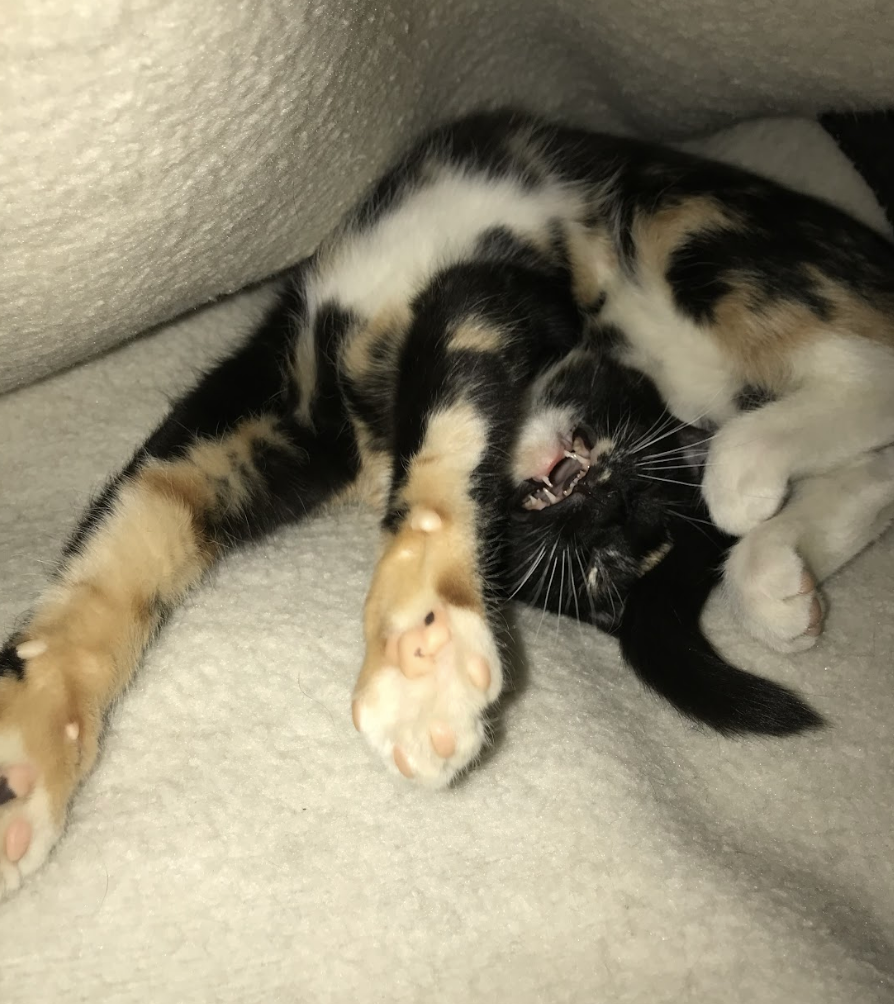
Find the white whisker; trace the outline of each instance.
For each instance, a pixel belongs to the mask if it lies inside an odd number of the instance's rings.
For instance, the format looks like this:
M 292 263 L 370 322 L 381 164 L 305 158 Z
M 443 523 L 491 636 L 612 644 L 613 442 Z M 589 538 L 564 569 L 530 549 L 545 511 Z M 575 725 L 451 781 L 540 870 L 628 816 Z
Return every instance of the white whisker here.
M 656 475 L 642 474 L 637 473 L 637 476 L 646 479 L 658 482 L 662 482 L 671 484 L 680 485 L 693 489 L 698 487 L 691 482 L 655 476 Z
M 534 573 L 542 560 L 546 552 L 546 543 L 540 549 L 535 561 L 531 565 L 529 569 L 522 579 L 509 596 L 510 601 L 519 592 Z
M 552 565 L 552 572 L 551 572 L 544 601 L 543 609 L 537 631 L 535 634 L 535 641 L 539 638 L 539 634 L 547 611 L 550 593 L 555 574 L 557 561 L 552 555 L 551 557 Z M 556 547 L 554 545 L 553 554 L 555 554 Z M 555 545 L 558 546 L 558 538 Z

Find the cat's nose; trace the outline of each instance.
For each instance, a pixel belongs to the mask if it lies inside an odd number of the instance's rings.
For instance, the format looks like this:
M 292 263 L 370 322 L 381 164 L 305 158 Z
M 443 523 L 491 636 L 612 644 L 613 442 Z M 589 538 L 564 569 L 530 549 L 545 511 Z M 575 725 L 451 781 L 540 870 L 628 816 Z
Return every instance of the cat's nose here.
M 591 468 L 580 483 L 581 495 L 585 500 L 587 516 L 590 522 L 596 525 L 607 525 L 622 522 L 626 517 L 628 506 L 626 494 L 622 489 L 610 465 L 600 464 Z

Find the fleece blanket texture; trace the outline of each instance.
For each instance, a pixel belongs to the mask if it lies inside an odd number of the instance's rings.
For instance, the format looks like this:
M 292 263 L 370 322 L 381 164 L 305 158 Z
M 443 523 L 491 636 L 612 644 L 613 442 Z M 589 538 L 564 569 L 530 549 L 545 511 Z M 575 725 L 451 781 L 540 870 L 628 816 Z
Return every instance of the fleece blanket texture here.
M 534 1004 L 883 1004 L 894 999 L 894 764 L 890 534 L 830 583 L 828 632 L 813 652 L 787 660 L 743 636 L 719 601 L 708 612 L 708 630 L 732 660 L 803 690 L 830 723 L 824 731 L 787 741 L 728 741 L 688 723 L 639 686 L 620 662 L 615 643 L 590 628 L 523 609 L 511 612 L 519 663 L 494 747 L 482 766 L 450 791 L 430 794 L 385 773 L 353 731 L 348 701 L 361 657 L 360 610 L 375 554 L 378 529 L 371 514 L 346 510 L 279 533 L 258 546 L 233 555 L 173 618 L 110 722 L 101 762 L 75 802 L 69 830 L 46 868 L 0 909 L 0 1000 L 5 1004 L 84 1001 L 93 1004 L 268 1004 L 272 1002 Z M 264 287 L 199 312 L 98 360 L 0 398 L 0 567 L 0 628 L 5 634 L 41 587 L 75 512 L 164 412 L 168 398 L 246 332 L 272 294 Z M 743 126 L 714 137 L 701 147 L 833 198 L 884 230 L 883 218 L 859 178 L 817 125 L 789 120 Z
M 46 0 L 29 2 L 0 3 L 0 390 L 14 387 L 97 353 L 140 331 L 278 270 L 308 253 L 393 155 L 433 121 L 481 105 L 520 103 L 583 123 L 665 136 L 689 135 L 757 115 L 885 106 L 894 102 L 894 18 L 884 0 L 386 0 Z

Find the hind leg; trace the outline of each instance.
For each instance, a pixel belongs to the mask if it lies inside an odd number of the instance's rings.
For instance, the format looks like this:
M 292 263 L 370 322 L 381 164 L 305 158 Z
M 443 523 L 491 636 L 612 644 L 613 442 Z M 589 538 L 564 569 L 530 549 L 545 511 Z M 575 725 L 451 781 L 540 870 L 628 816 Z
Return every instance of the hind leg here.
M 270 407 L 284 387 L 273 345 L 288 332 L 287 316 L 273 317 L 248 347 L 213 371 L 179 405 L 89 510 L 68 548 L 57 575 L 23 626 L 0 652 L 0 896 L 11 891 L 40 866 L 61 833 L 72 794 L 94 764 L 104 719 L 112 701 L 126 687 L 144 650 L 164 618 L 225 548 L 312 510 L 353 478 L 353 445 L 339 432 L 312 432 L 295 424 L 284 407 Z
M 485 324 L 477 314 L 473 327 L 452 316 L 440 340 L 425 324 L 426 316 L 422 311 L 419 331 L 409 334 L 405 357 L 424 359 L 424 365 L 402 366 L 397 392 L 395 458 L 391 494 L 384 523 L 383 549 L 367 598 L 364 619 L 366 658 L 355 689 L 353 711 L 356 726 L 390 769 L 427 786 L 444 786 L 474 761 L 486 739 L 486 711 L 502 691 L 505 674 L 495 627 L 498 617 L 497 584 L 502 563 L 503 526 L 510 491 L 509 450 L 518 427 L 523 391 L 530 376 L 522 348 L 513 349 L 512 338 L 523 338 L 521 322 L 508 328 Z M 528 334 L 534 346 L 544 336 L 532 327 Z
M 796 483 L 789 501 L 777 515 L 756 527 L 732 548 L 724 569 L 724 591 L 739 617 L 753 635 L 779 651 L 792 652 L 812 647 L 822 630 L 823 609 L 817 586 L 872 542 L 885 530 L 894 515 L 894 446 L 861 456 L 829 473 L 808 478 Z
M 475 503 L 468 490 L 486 447 L 486 426 L 470 407 L 461 405 L 443 412 L 431 422 L 425 442 L 414 459 L 394 513 L 398 514 L 397 525 L 389 533 L 370 588 L 365 610 L 366 659 L 355 689 L 354 723 L 390 767 L 427 785 L 444 786 L 476 757 L 485 740 L 484 710 L 497 699 L 503 684 L 502 660 L 492 627 L 493 606 L 483 568 L 487 555 L 487 534 L 478 523 Z

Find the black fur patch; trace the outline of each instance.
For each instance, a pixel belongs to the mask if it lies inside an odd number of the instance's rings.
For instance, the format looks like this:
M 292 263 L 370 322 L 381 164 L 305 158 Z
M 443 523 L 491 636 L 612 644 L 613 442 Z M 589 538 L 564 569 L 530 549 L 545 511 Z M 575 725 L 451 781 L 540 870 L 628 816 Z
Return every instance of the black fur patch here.
M 5 777 L 0 776 L 0 806 L 16 798 L 17 797 L 15 793 L 10 787 Z
M 775 395 L 764 388 L 753 386 L 744 386 L 737 393 L 735 399 L 735 404 L 739 411 L 752 411 L 771 403 L 776 399 Z
M 894 110 L 851 113 L 830 113 L 820 116 L 820 123 L 834 139 L 842 151 L 851 161 L 872 190 L 876 198 L 885 211 L 889 222 L 894 226 L 894 181 L 891 176 L 894 163 Z
M 721 559 L 733 540 L 710 526 L 681 523 L 675 529 L 676 544 L 668 556 L 633 586 L 628 597 L 619 633 L 623 655 L 645 685 L 665 698 L 682 713 L 726 735 L 759 734 L 785 736 L 820 727 L 824 720 L 796 694 L 779 684 L 734 667 L 718 653 L 700 631 L 699 620 L 704 604 L 720 578 Z
M 25 673 L 25 662 L 17 655 L 16 646 L 21 643 L 10 639 L 0 651 L 0 677 L 7 676 L 11 676 L 19 680 L 24 679 Z

